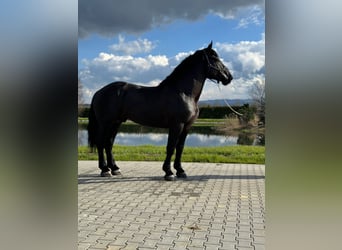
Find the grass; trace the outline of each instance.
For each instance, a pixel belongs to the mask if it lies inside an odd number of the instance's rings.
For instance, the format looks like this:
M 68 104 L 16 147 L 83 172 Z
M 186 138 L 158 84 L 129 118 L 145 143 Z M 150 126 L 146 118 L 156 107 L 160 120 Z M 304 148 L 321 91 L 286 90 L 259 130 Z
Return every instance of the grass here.
M 254 164 L 265 164 L 265 146 L 222 146 L 220 147 L 185 147 L 182 158 L 182 162 L 199 162 L 222 163 L 231 163 Z M 165 146 L 154 146 L 150 145 L 134 146 L 127 146 L 115 145 L 114 148 L 116 161 L 163 161 L 165 157 L 165 153 L 166 149 Z M 78 160 L 97 160 L 97 152 L 90 152 L 90 149 L 86 146 L 78 146 Z
M 194 126 L 212 126 L 218 123 L 222 124 L 223 122 L 224 124 L 225 119 L 210 119 L 198 118 L 193 125 Z M 78 117 L 78 123 L 81 124 L 88 124 L 88 118 L 86 117 Z M 135 123 L 129 120 L 128 119 L 124 124 L 130 125 Z

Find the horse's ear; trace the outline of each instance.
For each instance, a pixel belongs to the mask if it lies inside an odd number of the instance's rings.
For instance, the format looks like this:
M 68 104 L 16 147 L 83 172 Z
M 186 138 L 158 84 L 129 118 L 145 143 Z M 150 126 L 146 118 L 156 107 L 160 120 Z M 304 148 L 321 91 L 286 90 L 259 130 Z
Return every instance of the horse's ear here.
M 211 42 L 208 46 L 207 49 L 212 49 L 212 40 Z

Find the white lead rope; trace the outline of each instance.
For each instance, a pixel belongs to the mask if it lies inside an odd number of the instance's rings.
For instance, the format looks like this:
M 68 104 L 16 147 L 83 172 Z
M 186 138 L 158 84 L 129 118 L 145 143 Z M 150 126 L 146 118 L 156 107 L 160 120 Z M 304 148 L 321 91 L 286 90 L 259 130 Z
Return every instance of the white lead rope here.
M 230 104 L 229 104 L 225 98 L 224 97 L 223 100 L 229 109 L 234 113 L 239 116 L 243 116 L 244 115 L 240 113 L 233 109 Z M 219 84 L 218 84 L 214 82 L 216 84 L 217 84 L 218 88 L 219 89 L 222 96 L 223 97 L 222 93 L 222 89 L 221 89 Z
M 240 113 L 233 109 L 226 100 L 227 99 L 223 99 L 228 108 L 230 108 L 231 111 L 235 113 L 235 114 L 239 116 L 243 116 L 244 115 Z

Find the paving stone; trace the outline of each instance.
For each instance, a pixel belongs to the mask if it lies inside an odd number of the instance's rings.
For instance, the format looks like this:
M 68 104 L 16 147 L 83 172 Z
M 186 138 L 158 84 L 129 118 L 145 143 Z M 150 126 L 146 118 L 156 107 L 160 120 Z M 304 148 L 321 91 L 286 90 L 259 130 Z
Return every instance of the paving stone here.
M 78 246 L 78 250 L 85 250 L 89 249 L 92 244 L 93 243 L 79 243 Z
M 213 244 L 205 242 L 204 245 L 206 250 L 217 250 L 222 247 L 220 246 L 222 245 Z
M 192 245 L 188 246 L 187 245 L 187 250 L 203 250 L 203 247 L 205 246 L 198 246 L 200 247 L 194 246 L 190 246 Z
M 173 247 L 169 245 L 165 245 L 157 243 L 156 248 L 156 249 L 161 250 L 166 250 L 173 249 Z
M 121 249 L 128 250 L 134 250 L 139 249 L 139 248 L 141 245 L 141 243 L 136 242 L 132 242 L 128 241 L 126 244 L 126 246 Z
M 211 244 L 220 245 L 220 243 L 221 237 L 207 236 L 207 241 L 205 243 Z
M 265 243 L 265 237 L 261 236 L 259 236 L 253 235 L 253 242 L 255 243 L 264 245 Z
M 164 236 L 163 236 L 161 240 L 158 241 L 158 243 L 165 245 L 172 245 L 175 239 L 174 237 Z
M 238 249 L 236 247 L 236 242 L 223 241 L 221 244 L 223 246 L 219 249 L 222 250 L 220 249 L 225 250 L 234 250 Z
M 198 239 L 194 238 L 192 238 L 190 243 L 189 246 L 198 247 L 202 247 L 203 249 L 204 245 L 203 238 Z
M 237 243 L 238 248 L 246 247 L 247 248 L 251 247 L 251 241 L 249 240 L 238 238 L 237 237 L 238 245 Z

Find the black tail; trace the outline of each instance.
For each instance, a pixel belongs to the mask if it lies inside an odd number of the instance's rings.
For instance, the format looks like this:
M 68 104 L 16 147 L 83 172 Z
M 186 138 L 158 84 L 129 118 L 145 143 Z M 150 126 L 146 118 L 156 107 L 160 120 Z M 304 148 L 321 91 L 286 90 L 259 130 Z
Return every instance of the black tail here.
M 88 144 L 91 149 L 94 149 L 96 146 L 96 136 L 98 128 L 98 127 L 95 114 L 93 107 L 93 104 L 91 104 L 88 117 L 88 124 L 87 128 L 88 132 Z

